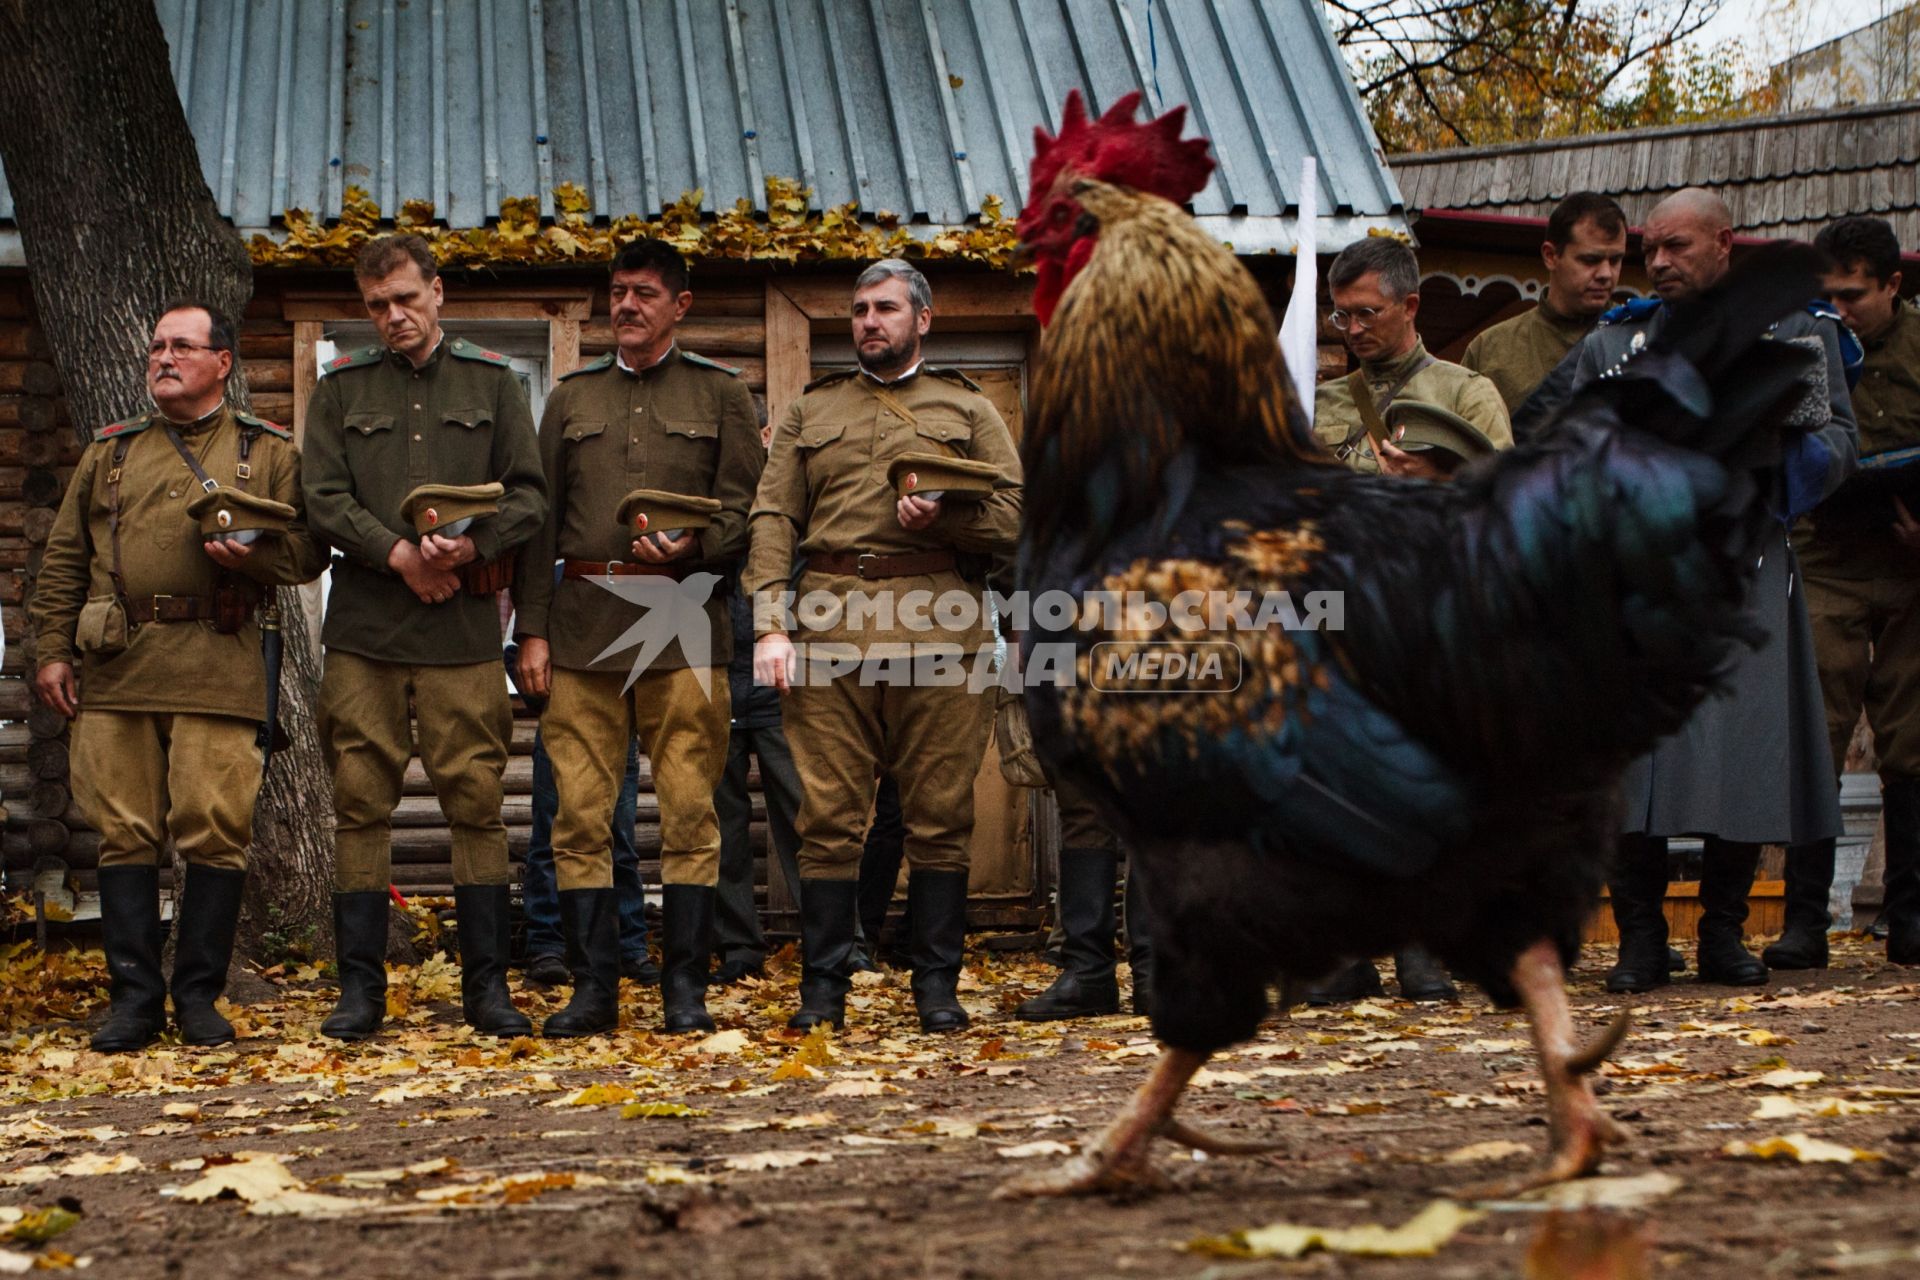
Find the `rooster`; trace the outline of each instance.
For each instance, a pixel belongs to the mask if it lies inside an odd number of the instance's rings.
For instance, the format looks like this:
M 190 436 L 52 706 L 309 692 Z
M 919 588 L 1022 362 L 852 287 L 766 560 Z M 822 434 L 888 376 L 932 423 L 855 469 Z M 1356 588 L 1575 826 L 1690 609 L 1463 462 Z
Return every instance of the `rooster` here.
M 1276 324 L 1255 280 L 1179 206 L 1204 185 L 1212 166 L 1204 139 L 1181 139 L 1183 108 L 1138 124 L 1135 93 L 1092 121 L 1074 93 L 1057 137 L 1038 129 L 1029 202 L 1017 224 L 1023 250 L 1037 264 L 1036 311 L 1046 326 L 1023 445 L 1026 490 L 1018 576 L 1029 597 L 1233 600 L 1339 601 L 1339 628 L 1286 629 L 1285 611 L 1210 617 L 1112 609 L 1060 623 L 1038 608 L 1021 644 L 1036 742 L 1056 777 L 1093 795 L 1126 838 L 1150 896 L 1158 955 L 1151 1018 L 1164 1050 L 1148 1081 L 1098 1141 L 1063 1167 L 1007 1185 L 1009 1195 L 1147 1185 L 1149 1141 L 1160 1136 L 1212 1152 L 1270 1149 L 1219 1140 L 1174 1117 L 1180 1092 L 1211 1053 L 1254 1035 L 1271 983 L 1416 942 L 1529 1017 L 1546 1091 L 1551 1149 L 1547 1163 L 1505 1191 L 1588 1173 L 1622 1133 L 1598 1105 L 1587 1079 L 1625 1032 L 1624 1014 L 1588 1045 L 1578 1044 L 1563 983 L 1618 832 L 1618 777 L 1713 690 L 1735 645 L 1759 639 L 1743 603 L 1785 454 L 1799 442 L 1783 425 L 1809 361 L 1791 344 L 1762 341 L 1769 325 L 1813 296 L 1814 251 L 1783 245 L 1676 314 L 1662 336 L 1525 444 L 1463 469 L 1451 485 L 1361 475 L 1342 468 L 1314 442 L 1275 344 Z M 1123 660 L 1152 650 L 1194 658 L 1179 689 Z

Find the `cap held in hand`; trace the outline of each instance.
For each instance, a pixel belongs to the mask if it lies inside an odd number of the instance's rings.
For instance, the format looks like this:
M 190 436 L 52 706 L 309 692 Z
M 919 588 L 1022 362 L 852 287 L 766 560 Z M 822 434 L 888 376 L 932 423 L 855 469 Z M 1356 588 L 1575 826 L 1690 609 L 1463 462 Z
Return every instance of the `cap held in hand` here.
M 1386 411 L 1385 418 L 1391 441 L 1401 450 L 1412 453 L 1448 455 L 1435 460 L 1456 465 L 1496 451 L 1493 442 L 1471 423 L 1444 407 L 1427 402 L 1395 400 Z
M 448 538 L 458 537 L 465 533 L 473 520 L 498 513 L 498 502 L 504 495 L 504 486 L 498 482 L 475 485 L 428 484 L 417 487 L 407 494 L 402 503 L 402 514 L 422 537 L 432 534 Z
M 188 516 L 198 520 L 203 541 L 228 540 L 250 545 L 263 536 L 283 534 L 298 512 L 291 505 L 235 488 L 221 486 L 202 493 L 187 506 Z
M 685 530 L 697 530 L 709 527 L 713 516 L 722 510 L 723 504 L 717 499 L 705 496 L 680 494 L 657 490 L 643 489 L 630 492 L 621 501 L 617 514 L 618 522 L 635 537 Z
M 888 479 L 899 497 L 914 496 L 934 501 L 946 496 L 962 499 L 978 499 L 991 495 L 999 471 L 993 464 L 941 454 L 916 452 L 899 455 L 889 466 Z

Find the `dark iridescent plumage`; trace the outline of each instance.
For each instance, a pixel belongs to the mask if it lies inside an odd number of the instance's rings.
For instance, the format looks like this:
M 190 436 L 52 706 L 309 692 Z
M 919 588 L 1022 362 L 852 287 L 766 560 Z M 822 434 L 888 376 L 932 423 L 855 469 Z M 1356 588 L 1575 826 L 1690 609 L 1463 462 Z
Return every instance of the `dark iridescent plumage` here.
M 1312 447 L 1273 346 L 1273 319 L 1244 268 L 1170 203 L 1084 179 L 1073 196 L 1098 223 L 1096 248 L 1064 294 L 1046 337 L 1025 442 L 1027 485 L 1020 586 L 1029 591 L 1135 588 L 1168 597 L 1193 583 L 1262 591 L 1342 593 L 1343 631 L 1240 635 L 1246 682 L 1235 692 L 1155 694 L 1040 688 L 1028 700 L 1037 738 L 1049 764 L 1099 798 L 1137 850 L 1157 914 L 1154 1029 L 1172 1045 L 1208 1052 L 1252 1034 L 1270 981 L 1422 940 L 1458 971 L 1505 997 L 1514 959 L 1543 938 L 1570 949 L 1595 902 L 1616 826 L 1613 792 L 1622 767 L 1684 721 L 1750 628 L 1742 603 L 1780 457 L 1777 409 L 1791 398 L 1802 358 L 1760 336 L 1812 291 L 1811 262 L 1802 254 L 1764 260 L 1667 326 L 1673 340 L 1581 396 L 1551 429 L 1441 485 L 1358 475 L 1332 465 Z M 1033 631 L 1027 644 L 1144 640 L 1138 633 Z

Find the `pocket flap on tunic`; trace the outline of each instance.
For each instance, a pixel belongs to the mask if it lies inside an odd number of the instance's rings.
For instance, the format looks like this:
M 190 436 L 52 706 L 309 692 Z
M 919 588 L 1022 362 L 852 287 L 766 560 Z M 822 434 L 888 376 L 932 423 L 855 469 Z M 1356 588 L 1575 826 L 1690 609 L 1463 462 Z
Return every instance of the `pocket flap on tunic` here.
M 845 430 L 845 423 L 815 423 L 802 428 L 798 435 L 796 443 L 799 448 L 806 449 L 818 448 L 841 438 Z
M 931 417 L 923 410 L 915 424 L 915 430 L 923 437 L 943 444 L 958 445 L 970 441 L 972 433 L 971 426 L 963 420 L 955 418 Z
M 491 411 L 475 408 L 451 408 L 444 411 L 443 416 L 445 422 L 451 425 L 457 425 L 470 429 L 491 425 L 493 418 Z
M 718 423 L 711 421 L 663 419 L 663 428 L 667 433 L 696 438 L 716 438 L 718 433 Z
M 604 420 L 570 419 L 564 426 L 563 437 L 566 441 L 576 442 L 603 434 L 608 425 Z
M 379 431 L 392 429 L 396 421 L 392 414 L 382 413 L 359 412 L 347 414 L 344 420 L 345 426 L 364 435 L 370 435 Z

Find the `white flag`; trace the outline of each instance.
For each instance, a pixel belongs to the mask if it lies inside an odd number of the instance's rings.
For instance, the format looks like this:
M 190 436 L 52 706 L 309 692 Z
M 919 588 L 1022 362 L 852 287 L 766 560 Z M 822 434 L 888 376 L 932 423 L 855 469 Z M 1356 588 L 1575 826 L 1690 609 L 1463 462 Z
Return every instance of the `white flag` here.
M 1302 158 L 1300 193 L 1298 207 L 1295 275 L 1291 294 L 1279 334 L 1280 350 L 1301 401 L 1309 424 L 1313 421 L 1318 342 L 1316 229 L 1317 215 L 1317 159 L 1310 154 Z

